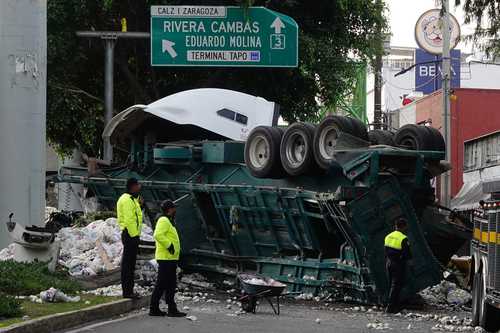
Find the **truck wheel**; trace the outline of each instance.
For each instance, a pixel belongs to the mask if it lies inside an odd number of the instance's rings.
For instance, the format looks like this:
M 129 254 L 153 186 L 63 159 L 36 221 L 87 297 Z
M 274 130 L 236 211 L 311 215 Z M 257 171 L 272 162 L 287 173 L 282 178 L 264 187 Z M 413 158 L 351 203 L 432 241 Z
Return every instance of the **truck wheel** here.
M 432 146 L 433 136 L 431 136 L 430 132 L 426 130 L 425 126 L 421 126 L 413 124 L 407 124 L 402 127 L 396 132 L 395 139 L 395 143 L 402 148 L 413 150 L 432 150 Z
M 480 320 L 480 326 L 486 330 L 488 332 L 497 332 L 500 328 L 500 312 L 498 309 L 486 302 L 485 303 L 483 309 L 483 314 Z
M 244 156 L 246 165 L 252 175 L 258 178 L 268 178 L 279 177 L 282 173 L 282 168 L 280 160 L 280 147 L 282 132 L 280 129 L 264 126 L 258 126 L 251 131 L 245 145 L 245 152 Z
M 366 125 L 361 121 L 358 119 L 350 117 L 346 117 L 347 120 L 351 123 L 351 127 L 353 130 L 353 135 L 365 141 L 369 141 L 368 133 Z
M 472 290 L 472 326 L 478 326 L 479 324 L 480 303 L 481 299 L 480 290 L 480 282 L 478 281 L 479 273 L 475 274 L 474 274 Z
M 382 145 L 395 146 L 394 137 L 394 133 L 390 131 L 382 130 L 375 129 L 368 132 L 368 134 L 369 142 L 373 145 Z
M 432 146 L 431 150 L 436 151 L 445 151 L 446 147 L 445 141 L 441 133 L 436 129 L 432 127 L 428 126 L 424 126 L 425 128 L 430 134 L 432 142 Z
M 314 167 L 315 163 L 313 149 L 313 143 L 315 128 L 315 126 L 311 124 L 298 122 L 293 124 L 286 129 L 281 141 L 280 152 L 281 162 L 284 169 L 290 176 L 297 176 L 309 172 Z
M 336 142 L 341 132 L 345 132 L 355 136 L 356 132 L 352 127 L 351 122 L 345 117 L 334 115 L 325 118 L 317 127 L 314 137 L 313 147 L 314 157 L 319 167 L 323 169 L 328 169 L 333 158 Z

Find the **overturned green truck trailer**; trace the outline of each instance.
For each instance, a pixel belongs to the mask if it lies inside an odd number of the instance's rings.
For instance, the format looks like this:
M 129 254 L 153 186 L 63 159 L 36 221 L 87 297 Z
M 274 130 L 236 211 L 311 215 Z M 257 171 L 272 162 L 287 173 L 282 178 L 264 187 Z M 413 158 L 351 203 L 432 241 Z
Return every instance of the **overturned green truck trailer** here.
M 154 143 L 147 154 L 148 146 L 140 147 L 137 140 L 131 140 L 129 163 L 125 166 L 90 171 L 83 167 L 67 167 L 60 170 L 59 181 L 85 184 L 88 195 L 95 195 L 104 208 L 113 210 L 118 197 L 124 192 L 126 179 L 132 176 L 140 179 L 147 212 L 152 221 L 159 211 L 158 207 L 161 200 L 185 198 L 179 201 L 176 221 L 182 240 L 182 266 L 188 270 L 234 275 L 242 271 L 257 272 L 287 284 L 290 291 L 319 294 L 328 293 L 339 299 L 379 304 L 384 301 L 389 287 L 384 264 L 384 236 L 392 230 L 394 220 L 402 216 L 409 221 L 409 236 L 413 257 L 413 264 L 403 294 L 409 296 L 428 286 L 436 284 L 442 279 L 441 267 L 470 236 L 466 226 L 455 223 L 445 214 L 433 205 L 435 193 L 430 181 L 440 168 L 444 153 L 432 151 L 415 151 L 386 146 L 359 146 L 344 148 L 337 146 L 329 169 L 292 177 L 256 178 L 250 171 L 244 160 L 245 142 L 225 140 Z

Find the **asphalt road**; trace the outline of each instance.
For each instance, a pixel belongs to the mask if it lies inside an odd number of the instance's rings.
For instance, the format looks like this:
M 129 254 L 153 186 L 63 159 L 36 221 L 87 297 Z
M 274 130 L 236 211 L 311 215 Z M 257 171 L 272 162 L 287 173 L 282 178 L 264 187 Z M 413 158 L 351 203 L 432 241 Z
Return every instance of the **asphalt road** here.
M 134 333 L 138 332 L 151 333 L 162 332 L 189 333 L 208 332 L 206 333 L 231 332 L 245 333 L 260 332 L 289 333 L 294 332 L 327 332 L 331 333 L 356 332 L 373 332 L 378 330 L 366 327 L 370 323 L 379 323 L 388 325 L 385 330 L 392 332 L 435 332 L 431 328 L 437 324 L 436 320 L 422 321 L 406 318 L 404 316 L 388 315 L 378 311 L 372 312 L 358 312 L 340 307 L 333 307 L 317 306 L 313 304 L 304 304 L 288 303 L 282 306 L 282 312 L 280 316 L 274 315 L 268 304 L 262 304 L 258 309 L 257 314 L 245 314 L 235 315 L 236 307 L 227 310 L 225 303 L 215 304 L 185 302 L 180 307 L 189 306 L 189 315 L 196 316 L 197 320 L 191 321 L 185 318 L 167 318 L 149 317 L 145 310 L 114 320 L 90 325 L 69 331 L 66 333 L 86 333 L 90 332 L 107 333 L 115 332 L 124 333 Z M 468 313 L 450 313 L 451 316 L 465 317 Z M 447 314 L 440 312 L 440 316 Z

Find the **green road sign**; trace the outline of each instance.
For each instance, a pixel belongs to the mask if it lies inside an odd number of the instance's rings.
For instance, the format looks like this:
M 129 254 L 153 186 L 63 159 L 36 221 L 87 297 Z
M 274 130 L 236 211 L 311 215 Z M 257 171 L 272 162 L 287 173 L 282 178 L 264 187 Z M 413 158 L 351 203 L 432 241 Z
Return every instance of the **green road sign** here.
M 244 67 L 296 67 L 298 63 L 298 25 L 292 18 L 282 14 L 263 7 L 252 7 L 247 10 L 239 7 L 205 6 L 151 6 L 151 66 L 221 66 Z

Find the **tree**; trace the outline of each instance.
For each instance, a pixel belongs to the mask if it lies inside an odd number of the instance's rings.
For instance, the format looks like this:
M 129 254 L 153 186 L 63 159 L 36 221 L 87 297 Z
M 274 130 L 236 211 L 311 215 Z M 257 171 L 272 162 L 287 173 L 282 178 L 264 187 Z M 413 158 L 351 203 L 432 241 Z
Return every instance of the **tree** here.
M 91 155 L 99 155 L 103 125 L 103 65 L 104 51 L 101 41 L 77 39 L 75 30 L 119 30 L 121 17 L 127 18 L 129 31 L 149 31 L 149 7 L 153 4 L 176 4 L 265 6 L 293 17 L 299 23 L 299 67 L 294 69 L 270 68 L 161 68 L 152 68 L 149 64 L 149 41 L 119 41 L 115 48 L 115 113 L 136 103 L 147 104 L 164 96 L 183 90 L 206 87 L 228 88 L 263 97 L 280 103 L 283 117 L 288 121 L 317 119 L 319 113 L 318 100 L 327 105 L 336 106 L 353 85 L 359 62 L 369 62 L 380 49 L 380 33 L 377 27 L 386 27 L 380 1 L 370 0 L 318 0 L 313 2 L 302 0 L 199 0 L 195 1 L 77 0 L 48 0 L 48 97 L 47 132 L 49 140 L 63 152 L 67 152 L 76 147 Z
M 471 36 L 473 41 L 479 44 L 489 54 L 500 55 L 500 39 L 499 35 L 500 29 L 500 0 L 456 0 L 455 3 L 456 7 L 463 3 L 463 9 L 465 13 L 465 23 L 468 24 L 474 22 L 476 25 L 474 34 Z

